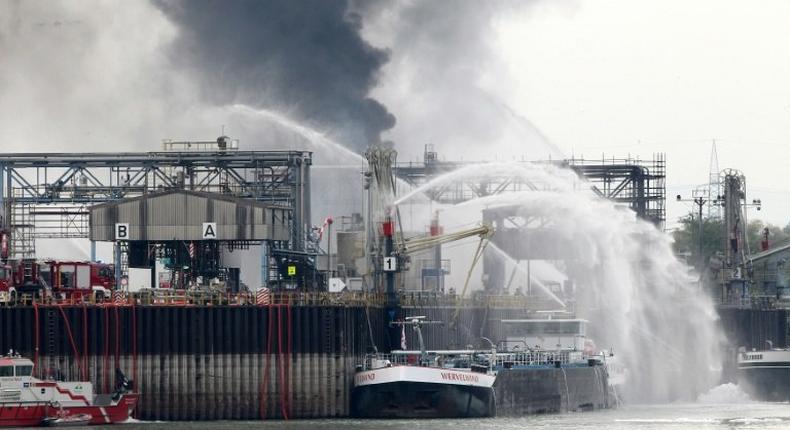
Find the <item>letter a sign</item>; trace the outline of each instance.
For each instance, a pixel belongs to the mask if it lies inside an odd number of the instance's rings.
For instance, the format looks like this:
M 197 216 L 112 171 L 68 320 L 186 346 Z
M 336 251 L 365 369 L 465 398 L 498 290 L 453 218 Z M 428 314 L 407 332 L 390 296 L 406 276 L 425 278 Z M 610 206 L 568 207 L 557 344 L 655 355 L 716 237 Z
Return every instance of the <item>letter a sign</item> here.
M 129 240 L 129 223 L 115 223 L 115 239 L 120 241 L 125 240 Z
M 207 223 L 203 223 L 202 232 L 202 239 L 206 240 L 217 239 L 217 224 L 213 222 L 209 222 Z

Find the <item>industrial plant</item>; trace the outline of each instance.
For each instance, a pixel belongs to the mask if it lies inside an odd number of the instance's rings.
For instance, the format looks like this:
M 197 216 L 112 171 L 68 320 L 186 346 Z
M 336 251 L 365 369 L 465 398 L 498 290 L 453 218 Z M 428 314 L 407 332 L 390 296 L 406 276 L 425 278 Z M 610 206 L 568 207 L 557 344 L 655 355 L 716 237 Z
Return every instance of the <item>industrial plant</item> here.
M 347 213 L 317 214 L 313 211 L 314 154 L 306 151 L 243 151 L 238 142 L 224 136 L 208 142 L 166 142 L 162 151 L 141 153 L 25 153 L 0 155 L 2 266 L 0 273 L 0 347 L 32 360 L 34 378 L 90 381 L 94 393 L 112 393 L 121 371 L 139 398 L 133 416 L 146 420 L 281 419 L 373 414 L 370 403 L 361 411 L 353 392 L 370 368 L 371 358 L 388 353 L 388 363 L 433 360 L 485 358 L 483 367 L 497 374 L 490 399 L 485 393 L 478 414 L 515 415 L 615 407 L 644 370 L 596 341 L 617 342 L 602 326 L 608 311 L 595 304 L 610 300 L 593 290 L 580 268 L 588 258 L 571 244 L 581 239 L 566 232 L 538 209 L 525 209 L 522 197 L 573 189 L 655 232 L 665 223 L 665 158 L 657 153 L 652 160 L 602 158 L 484 165 L 485 175 L 464 173 L 479 170 L 480 163 L 444 161 L 427 145 L 422 163 L 398 162 L 396 151 L 381 145 L 369 147 L 359 178 L 365 204 Z M 767 340 L 784 347 L 786 316 L 779 293 L 769 302 L 751 292 L 755 282 L 776 292 L 785 282 L 772 277 L 784 248 L 747 255 L 743 247 L 744 175 L 728 171 L 722 182 L 722 214 L 730 236 L 718 266 L 705 276 L 731 342 L 721 346 L 732 358 L 724 377 L 734 377 L 735 349 L 759 347 Z M 477 222 L 452 231 L 444 227 L 442 211 L 424 210 L 423 231 L 406 231 L 401 217 L 406 201 L 416 196 L 438 206 L 468 207 Z M 41 239 L 90 240 L 91 261 L 51 260 L 36 242 Z M 376 416 L 416 416 L 404 406 L 381 404 Z M 446 247 L 465 242 L 468 259 L 455 265 Z M 409 408 L 449 413 L 447 407 L 419 398 Z M 98 261 L 96 249 L 111 246 L 112 261 Z M 405 330 L 404 321 L 436 321 L 414 330 Z

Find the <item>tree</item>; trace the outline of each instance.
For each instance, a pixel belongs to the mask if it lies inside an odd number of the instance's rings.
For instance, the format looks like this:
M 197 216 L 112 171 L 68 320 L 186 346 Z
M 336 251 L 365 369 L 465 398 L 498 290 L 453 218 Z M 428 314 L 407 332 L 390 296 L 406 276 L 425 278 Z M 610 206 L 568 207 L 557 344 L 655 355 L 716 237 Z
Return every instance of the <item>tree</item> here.
M 700 259 L 699 250 L 699 220 L 692 215 L 688 215 L 679 220 L 680 224 L 679 228 L 673 232 L 674 241 L 673 246 L 674 250 L 677 254 L 685 256 L 688 263 L 698 268 L 701 260 L 706 265 L 712 255 L 722 251 L 724 244 L 724 229 L 722 220 L 715 218 L 703 218 L 702 233 L 702 260 Z
M 685 256 L 687 262 L 698 268 L 700 263 L 699 250 L 699 226 L 697 217 L 690 215 L 679 219 L 680 227 L 673 232 L 674 243 L 673 248 L 678 255 Z M 790 223 L 783 228 L 756 219 L 749 222 L 746 229 L 746 239 L 749 245 L 748 252 L 753 253 L 760 252 L 764 229 L 769 228 L 769 240 L 771 247 L 790 240 Z M 703 218 L 703 260 L 706 265 L 711 256 L 724 252 L 726 232 L 724 227 L 723 220 L 715 218 Z
M 756 253 L 762 251 L 761 244 L 763 237 L 765 228 L 768 228 L 769 232 L 769 243 L 771 247 L 777 244 L 783 243 L 790 239 L 790 223 L 783 228 L 777 226 L 769 223 L 763 223 L 760 219 L 756 219 L 749 222 L 747 226 L 747 240 L 749 244 L 749 251 L 752 253 Z

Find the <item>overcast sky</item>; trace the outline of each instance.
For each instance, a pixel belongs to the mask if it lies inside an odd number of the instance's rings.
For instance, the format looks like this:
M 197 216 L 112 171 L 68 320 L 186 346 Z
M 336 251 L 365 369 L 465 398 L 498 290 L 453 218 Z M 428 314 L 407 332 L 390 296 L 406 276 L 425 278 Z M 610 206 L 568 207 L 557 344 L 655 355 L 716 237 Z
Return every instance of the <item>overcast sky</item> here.
M 790 220 L 790 192 L 784 174 L 790 155 L 790 1 L 644 1 L 623 0 L 617 1 L 581 1 L 573 8 L 544 8 L 502 22 L 502 53 L 512 59 L 513 74 L 522 78 L 512 105 L 523 112 L 564 151 L 587 156 L 638 154 L 647 159 L 654 151 L 667 153 L 669 194 L 689 196 L 690 185 L 707 182 L 712 142 L 715 138 L 720 169 L 737 168 L 746 175 L 749 198 L 761 198 L 764 204 L 762 212 L 749 214 L 783 226 Z M 670 219 L 689 209 L 669 200 Z
M 674 194 L 690 197 L 692 187 L 708 181 L 712 141 L 717 141 L 719 168 L 737 168 L 746 175 L 749 198 L 762 198 L 762 212 L 750 210 L 749 217 L 758 217 L 783 226 L 790 220 L 790 187 L 785 179 L 790 151 L 790 2 L 782 1 L 663 0 L 659 1 L 621 0 L 580 0 L 552 2 L 536 2 L 526 7 L 510 8 L 495 16 L 491 37 L 497 71 L 486 72 L 506 74 L 505 85 L 488 83 L 495 94 L 530 121 L 565 154 L 595 158 L 605 154 L 611 157 L 639 156 L 649 159 L 656 152 L 666 153 L 668 164 L 668 209 L 670 221 L 690 210 L 692 205 L 674 202 Z M 392 110 L 400 120 L 393 132 L 396 137 L 405 120 L 395 104 Z
M 398 121 L 383 137 L 394 141 L 404 161 L 421 157 L 423 144 L 433 143 L 445 159 L 552 158 L 571 155 L 651 158 L 654 152 L 667 153 L 669 222 L 691 209 L 691 205 L 673 202 L 675 193 L 690 196 L 692 187 L 707 182 L 711 144 L 716 139 L 720 168 L 739 168 L 746 176 L 750 199 L 762 198 L 764 210 L 748 214 L 784 226 L 790 219 L 790 188 L 783 179 L 790 157 L 790 2 L 774 0 L 755 2 L 716 0 L 675 1 L 606 0 L 379 2 L 364 10 L 361 34 L 368 43 L 389 53 L 371 93 Z M 0 5 L 0 114 L 0 134 L 4 150 L 106 150 L 110 140 L 117 149 L 157 150 L 161 138 L 211 138 L 225 123 L 234 137 L 253 135 L 249 131 L 261 124 L 260 117 L 246 122 L 217 106 L 201 107 L 194 82 L 173 63 L 180 52 L 167 51 L 180 32 L 156 6 L 142 2 L 9 2 Z M 300 111 L 291 105 L 284 113 Z

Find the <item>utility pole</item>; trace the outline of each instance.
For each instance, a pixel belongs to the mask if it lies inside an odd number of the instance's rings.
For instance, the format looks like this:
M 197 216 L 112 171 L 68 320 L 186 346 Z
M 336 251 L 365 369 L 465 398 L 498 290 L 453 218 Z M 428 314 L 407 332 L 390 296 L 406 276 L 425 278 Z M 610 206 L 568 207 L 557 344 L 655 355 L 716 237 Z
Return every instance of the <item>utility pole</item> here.
M 703 254 L 703 208 L 706 203 L 708 203 L 704 196 L 700 196 L 690 199 L 683 199 L 681 195 L 678 194 L 675 199 L 679 202 L 691 202 L 698 206 L 698 236 L 699 258 L 698 267 L 701 276 L 703 274 L 705 262 Z
M 693 199 L 694 203 L 698 206 L 698 221 L 699 259 L 699 267 L 701 276 L 704 269 L 703 244 L 703 220 L 702 215 L 703 211 L 703 207 L 706 202 L 704 198 L 700 196 Z

